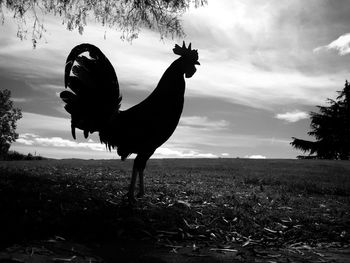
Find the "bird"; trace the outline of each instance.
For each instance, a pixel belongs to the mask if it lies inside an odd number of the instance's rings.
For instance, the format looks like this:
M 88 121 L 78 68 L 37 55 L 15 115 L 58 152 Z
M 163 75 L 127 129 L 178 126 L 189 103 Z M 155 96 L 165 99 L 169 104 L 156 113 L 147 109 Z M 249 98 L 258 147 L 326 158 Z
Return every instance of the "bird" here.
M 135 184 L 139 177 L 139 191 L 136 197 L 140 198 L 145 194 L 144 181 L 144 172 L 147 162 L 157 149 L 168 140 L 175 130 L 179 122 L 183 110 L 185 89 L 185 78 L 191 78 L 196 72 L 196 66 L 200 65 L 199 61 L 198 50 L 192 49 L 191 42 L 187 47 L 184 41 L 181 47 L 177 43 L 172 50 L 174 54 L 180 57 L 173 61 L 163 74 L 153 92 L 137 105 L 125 110 L 120 110 L 122 98 L 116 73 L 111 63 L 98 47 L 89 43 L 85 43 L 75 46 L 71 51 L 66 60 L 64 75 L 65 90 L 60 93 L 60 97 L 65 104 L 64 108 L 70 114 L 72 138 L 76 139 L 76 128 L 82 130 L 85 138 L 94 132 L 98 132 L 100 141 L 109 151 L 116 150 L 123 161 L 132 154 L 136 154 L 133 164 L 130 184 L 126 195 L 128 202 L 135 202 Z

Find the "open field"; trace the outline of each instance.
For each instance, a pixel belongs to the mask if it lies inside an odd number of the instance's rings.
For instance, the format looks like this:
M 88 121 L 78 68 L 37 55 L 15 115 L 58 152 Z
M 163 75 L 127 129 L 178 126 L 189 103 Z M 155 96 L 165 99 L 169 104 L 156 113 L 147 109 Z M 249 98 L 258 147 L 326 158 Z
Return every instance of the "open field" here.
M 48 257 L 51 261 L 90 262 L 140 262 L 338 262 L 350 262 L 350 161 L 290 160 L 203 159 L 174 159 L 170 160 L 151 160 L 148 165 L 145 178 L 146 196 L 133 207 L 127 206 L 123 197 L 126 192 L 130 177 L 132 161 L 107 161 L 57 160 L 34 161 L 0 162 L 0 259 L 14 257 L 22 262 L 48 262 Z

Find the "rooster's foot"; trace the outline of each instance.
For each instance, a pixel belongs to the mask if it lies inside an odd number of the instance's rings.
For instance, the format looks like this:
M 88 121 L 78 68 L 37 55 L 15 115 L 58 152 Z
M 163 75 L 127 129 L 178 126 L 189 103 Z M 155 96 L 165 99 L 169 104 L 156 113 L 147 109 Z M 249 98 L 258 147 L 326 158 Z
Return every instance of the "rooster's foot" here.
M 136 203 L 136 199 L 134 195 L 129 193 L 128 193 L 124 195 L 123 198 L 123 202 L 126 202 L 130 205 L 134 205 Z
M 130 196 L 132 195 L 128 195 L 128 200 L 129 204 L 135 204 L 136 203 L 136 199 L 134 195 Z
M 142 198 L 144 196 L 144 192 L 142 191 L 141 191 L 137 194 L 137 198 Z

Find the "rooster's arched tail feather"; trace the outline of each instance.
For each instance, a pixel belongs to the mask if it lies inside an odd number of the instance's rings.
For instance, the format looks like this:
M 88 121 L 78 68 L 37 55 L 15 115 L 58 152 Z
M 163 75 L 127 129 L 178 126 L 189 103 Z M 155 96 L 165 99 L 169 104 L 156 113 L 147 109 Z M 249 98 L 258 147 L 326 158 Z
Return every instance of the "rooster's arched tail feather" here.
M 116 74 L 113 67 L 107 58 L 96 46 L 89 44 L 81 44 L 72 49 L 66 61 L 65 74 L 65 87 L 72 91 L 64 90 L 60 95 L 61 99 L 66 103 L 65 108 L 67 112 L 71 114 L 71 125 L 72 135 L 75 140 L 75 127 L 84 131 L 84 137 L 87 138 L 89 133 L 101 130 L 108 122 L 113 115 L 118 113 L 120 108 L 121 98 L 118 81 Z M 86 52 L 90 53 L 88 57 L 82 54 Z

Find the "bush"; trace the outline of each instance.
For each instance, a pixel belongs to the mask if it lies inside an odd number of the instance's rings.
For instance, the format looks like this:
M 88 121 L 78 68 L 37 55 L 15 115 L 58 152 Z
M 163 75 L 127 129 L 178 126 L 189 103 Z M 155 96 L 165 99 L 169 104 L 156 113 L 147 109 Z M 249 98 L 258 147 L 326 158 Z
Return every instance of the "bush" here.
M 15 151 L 9 151 L 6 155 L 0 156 L 0 160 L 6 161 L 10 161 L 27 160 L 44 160 L 45 158 L 41 156 L 37 156 L 30 153 L 29 153 L 26 155 L 19 153 Z

